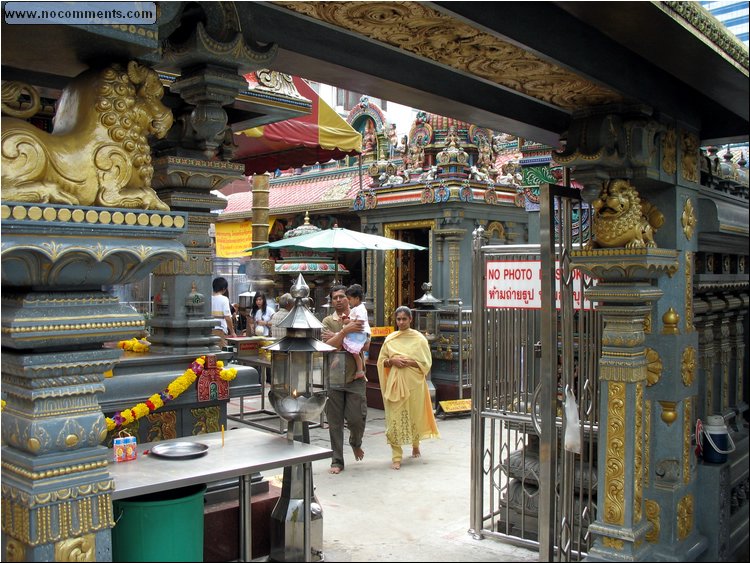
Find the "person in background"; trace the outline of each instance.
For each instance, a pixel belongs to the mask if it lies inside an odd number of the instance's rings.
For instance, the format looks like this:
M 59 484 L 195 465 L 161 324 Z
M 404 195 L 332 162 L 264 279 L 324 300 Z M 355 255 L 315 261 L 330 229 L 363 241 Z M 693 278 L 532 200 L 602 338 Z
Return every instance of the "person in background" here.
M 345 380 L 343 388 L 329 389 L 326 407 L 326 415 L 329 426 L 329 436 L 333 453 L 329 473 L 339 474 L 345 467 L 343 448 L 345 423 L 349 430 L 349 444 L 352 448 L 355 460 L 360 461 L 364 456 L 362 445 L 367 415 L 366 383 L 363 378 L 355 379 L 356 364 L 351 354 L 343 353 Z M 322 339 L 329 345 L 341 350 L 344 339 L 348 333 L 363 330 L 363 321 L 352 321 L 344 325 L 344 318 L 349 316 L 350 309 L 349 302 L 346 296 L 346 287 L 342 285 L 334 285 L 331 290 L 331 303 L 335 311 L 323 319 Z
M 238 302 L 232 305 L 235 312 L 234 318 L 236 319 L 235 326 L 235 331 L 238 336 L 251 336 L 246 334 L 247 322 L 247 316 L 241 311 Z
M 398 330 L 388 335 L 385 340 L 378 356 L 378 374 L 384 404 L 386 427 L 386 439 L 392 450 L 392 469 L 400 470 L 403 454 L 402 445 L 412 445 L 412 458 L 421 457 L 420 439 L 440 437 L 432 408 L 432 404 L 426 379 L 432 364 L 432 357 L 429 343 L 422 333 L 411 328 L 412 314 L 408 307 L 402 306 L 396 309 L 395 317 Z
M 255 296 L 252 309 L 251 308 L 250 317 L 254 323 L 254 334 L 258 336 L 270 336 L 270 321 L 273 311 L 268 305 L 266 297 L 263 293 L 259 292 Z
M 213 280 L 212 289 L 213 289 L 212 300 L 212 317 L 220 320 L 219 326 L 213 330 L 213 334 L 220 337 L 220 348 L 226 346 L 226 336 L 236 337 L 231 312 L 231 306 L 226 293 L 228 289 L 228 281 L 223 277 L 218 277 Z
M 272 338 L 276 339 L 280 339 L 286 336 L 286 329 L 278 327 L 278 324 L 284 319 L 294 306 L 295 302 L 294 298 L 288 292 L 279 297 L 279 309 L 271 316 L 270 321 L 271 325 L 270 329 Z

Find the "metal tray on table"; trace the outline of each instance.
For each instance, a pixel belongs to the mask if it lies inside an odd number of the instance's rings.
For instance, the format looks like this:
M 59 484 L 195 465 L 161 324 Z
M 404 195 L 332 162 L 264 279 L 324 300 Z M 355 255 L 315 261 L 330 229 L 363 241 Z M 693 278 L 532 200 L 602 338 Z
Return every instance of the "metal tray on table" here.
M 209 447 L 205 444 L 197 442 L 175 441 L 177 442 L 166 442 L 155 445 L 150 449 L 150 454 L 165 458 L 180 459 L 186 459 L 199 457 L 205 455 Z

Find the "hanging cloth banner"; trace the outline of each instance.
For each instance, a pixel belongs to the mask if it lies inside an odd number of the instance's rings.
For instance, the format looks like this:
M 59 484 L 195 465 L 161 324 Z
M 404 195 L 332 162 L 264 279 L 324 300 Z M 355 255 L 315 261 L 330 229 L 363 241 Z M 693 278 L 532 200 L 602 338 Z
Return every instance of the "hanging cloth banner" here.
M 217 222 L 215 226 L 216 244 L 216 256 L 223 258 L 231 258 L 244 257 L 250 254 L 244 250 L 252 246 L 252 223 L 248 221 L 240 222 Z

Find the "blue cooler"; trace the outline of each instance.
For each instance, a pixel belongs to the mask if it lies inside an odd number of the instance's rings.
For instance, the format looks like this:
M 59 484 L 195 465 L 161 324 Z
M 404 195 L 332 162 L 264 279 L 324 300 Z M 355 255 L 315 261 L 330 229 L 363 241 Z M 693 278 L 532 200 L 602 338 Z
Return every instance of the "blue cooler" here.
M 703 454 L 703 459 L 705 462 L 718 464 L 725 463 L 728 458 L 728 454 L 734 451 L 735 447 L 724 423 L 724 418 L 719 415 L 712 415 L 707 417 L 706 423 L 703 426 L 701 438 L 701 446 Z

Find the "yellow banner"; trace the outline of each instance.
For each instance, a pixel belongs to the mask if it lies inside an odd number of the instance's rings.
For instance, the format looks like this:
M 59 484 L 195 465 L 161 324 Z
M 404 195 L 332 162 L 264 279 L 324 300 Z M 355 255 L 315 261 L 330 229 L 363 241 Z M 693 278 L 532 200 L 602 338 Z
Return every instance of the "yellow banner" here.
M 217 222 L 215 225 L 216 247 L 216 257 L 227 258 L 244 257 L 250 254 L 244 251 L 252 246 L 252 223 L 248 221 L 240 222 Z
M 393 332 L 394 332 L 394 328 L 391 326 L 386 326 L 382 327 L 371 327 L 371 337 L 384 337 Z

